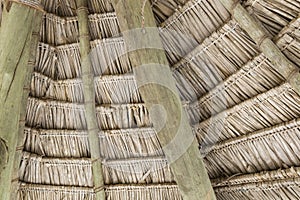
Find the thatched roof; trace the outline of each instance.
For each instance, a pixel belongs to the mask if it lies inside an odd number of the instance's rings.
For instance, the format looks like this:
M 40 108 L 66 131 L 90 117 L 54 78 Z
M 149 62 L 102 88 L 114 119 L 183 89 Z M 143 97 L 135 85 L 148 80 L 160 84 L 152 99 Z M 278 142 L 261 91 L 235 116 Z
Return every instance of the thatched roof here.
M 232 17 L 219 0 L 151 0 L 152 6 L 166 52 L 181 98 L 198 141 L 201 152 L 218 199 L 300 199 L 300 105 L 300 96 L 297 92 L 264 54 L 260 48 Z M 37 61 L 31 82 L 30 97 L 28 98 L 23 156 L 20 164 L 18 196 L 20 200 L 38 199 L 43 200 L 71 199 L 76 200 L 94 200 L 94 195 L 91 153 L 89 147 L 85 114 L 80 52 L 78 40 L 79 31 L 74 0 L 41 0 L 45 12 L 37 53 Z M 149 118 L 149 114 L 137 89 L 137 84 L 131 71 L 132 67 L 126 52 L 126 48 L 113 7 L 109 0 L 89 0 L 89 24 L 92 50 L 91 57 L 95 75 L 96 115 L 99 128 L 100 154 L 103 159 L 103 170 L 106 196 L 108 200 L 182 199 L 170 168 L 166 160 L 155 131 Z M 258 20 L 276 45 L 295 66 L 300 67 L 300 0 L 244 0 L 240 2 L 252 16 Z

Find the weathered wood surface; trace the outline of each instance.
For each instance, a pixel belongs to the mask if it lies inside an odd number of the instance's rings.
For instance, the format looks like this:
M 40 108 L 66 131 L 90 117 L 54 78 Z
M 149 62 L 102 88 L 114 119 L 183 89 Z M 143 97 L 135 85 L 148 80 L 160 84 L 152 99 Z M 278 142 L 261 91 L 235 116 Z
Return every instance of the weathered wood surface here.
M 80 50 L 81 58 L 82 74 L 83 88 L 85 111 L 85 115 L 87 123 L 87 129 L 90 147 L 94 185 L 95 193 L 96 191 L 95 199 L 100 200 L 105 200 L 104 183 L 103 178 L 102 161 L 100 157 L 100 146 L 98 134 L 99 130 L 97 123 L 95 103 L 94 75 L 91 61 L 90 56 L 91 47 L 90 46 L 90 35 L 88 25 L 88 17 L 87 0 L 76 0 L 80 39 Z
M 15 192 L 18 180 L 18 170 L 21 157 L 21 153 L 16 151 L 22 151 L 23 133 L 25 115 L 27 99 L 29 92 L 26 85 L 34 66 L 34 53 L 37 47 L 37 37 L 32 34 L 38 32 L 41 24 L 42 14 L 41 10 L 38 10 L 24 5 L 12 3 L 9 13 L 4 13 L 0 33 L 0 113 L 0 145 L 1 157 L 0 166 L 1 170 L 0 179 L 0 199 L 15 199 Z
M 116 0 L 114 3 L 121 30 L 123 34 L 129 55 L 130 61 L 134 68 L 134 73 L 139 87 L 139 91 L 149 110 L 151 120 L 158 134 L 159 139 L 184 199 L 189 200 L 216 199 L 204 165 L 201 158 L 197 142 L 193 134 L 185 113 L 183 110 L 176 86 L 162 45 L 158 30 L 155 23 L 154 18 L 149 1 L 141 0 Z

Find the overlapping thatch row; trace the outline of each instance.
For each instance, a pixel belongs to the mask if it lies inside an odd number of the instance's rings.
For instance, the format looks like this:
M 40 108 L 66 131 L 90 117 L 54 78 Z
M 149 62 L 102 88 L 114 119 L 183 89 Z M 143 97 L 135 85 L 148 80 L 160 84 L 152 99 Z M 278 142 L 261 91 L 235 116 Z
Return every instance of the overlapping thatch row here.
M 103 76 L 95 79 L 96 97 L 96 103 L 99 104 L 119 104 L 134 103 L 138 103 L 142 101 L 140 95 L 138 91 L 138 87 L 134 77 L 131 73 L 131 75 L 127 74 L 129 75 L 115 76 Z
M 128 128 L 147 127 L 151 125 L 148 112 L 144 104 L 140 103 L 138 104 L 118 104 L 104 105 L 97 107 L 97 111 L 96 115 L 98 120 L 98 124 L 101 130 L 124 129 Z
M 90 159 L 82 159 L 84 158 L 77 159 L 47 158 L 37 155 L 26 152 L 23 152 L 23 156 L 21 162 L 19 172 L 19 180 L 25 182 L 30 183 L 50 185 L 73 186 L 77 186 L 92 187 L 93 183 L 91 163 Z
M 155 131 L 154 128 L 137 128 L 135 129 L 131 129 L 109 130 L 102 131 L 99 133 L 100 141 L 100 146 L 105 147 L 100 149 L 100 155 L 105 158 L 110 159 L 122 159 L 131 158 L 161 156 L 163 155 L 163 152 Z
M 232 200 L 255 199 L 273 200 L 278 199 L 300 199 L 300 187 L 299 168 L 293 169 L 287 170 L 281 170 L 269 172 L 265 172 L 258 174 L 246 175 L 239 177 L 233 178 L 233 181 L 226 181 L 225 184 L 228 183 L 228 185 L 221 186 L 219 187 L 215 187 L 216 197 L 221 200 Z
M 115 75 L 127 73 L 131 71 L 132 70 L 130 62 L 127 54 L 126 53 L 127 51 L 124 42 L 123 38 L 119 37 L 120 38 L 111 38 L 100 40 L 96 40 L 91 42 L 92 49 L 91 54 L 91 58 L 94 70 L 96 76 L 105 75 Z
M 34 98 L 29 98 L 27 104 L 26 125 L 30 127 L 46 129 L 61 129 L 78 130 L 82 130 L 86 129 L 86 123 L 84 107 L 82 104 L 78 104 L 70 103 L 55 101 L 46 101 Z
M 299 67 L 300 67 L 300 52 L 299 54 L 300 46 L 300 33 L 299 29 L 300 25 L 300 17 L 299 17 L 296 19 L 280 33 L 280 37 L 282 34 L 283 36 L 279 38 L 277 44 L 281 49 L 282 47 L 282 52 L 296 65 Z
M 104 161 L 103 166 L 104 176 L 104 180 L 106 184 L 127 184 L 150 183 L 165 183 L 169 182 L 170 183 L 175 182 L 169 166 L 168 165 L 167 160 L 162 157 L 153 157 L 155 158 L 147 157 L 142 158 L 135 158 L 122 160 Z
M 185 3 L 189 1 L 190 0 L 151 0 L 151 5 L 157 24 L 160 24 L 169 18 L 175 12 L 181 9 L 185 4 Z
M 67 200 L 95 200 L 95 194 L 93 189 L 92 188 L 82 187 L 76 187 L 58 186 L 42 185 L 32 184 L 20 183 L 20 186 L 18 192 L 18 200 L 30 200 L 37 199 L 41 200 L 45 199 L 50 200 L 62 200 L 60 199 Z
M 63 18 L 55 15 L 47 13 L 44 17 L 42 28 L 40 33 L 42 42 L 56 46 L 61 45 L 74 43 L 78 42 L 78 38 L 79 34 L 78 29 L 78 21 L 77 17 L 67 17 Z M 89 23 L 91 35 L 92 39 L 99 39 L 112 37 L 119 36 L 120 32 L 118 22 L 115 13 L 106 13 L 102 14 L 94 14 L 89 16 Z
M 268 31 L 271 35 L 275 36 L 276 35 L 291 21 L 296 17 L 298 17 L 300 10 L 300 1 L 298 0 L 247 0 L 244 4 L 244 5 L 248 10 L 251 13 L 260 21 L 262 22 L 264 26 Z
M 172 65 L 175 63 L 191 51 L 207 37 L 215 31 L 229 18 L 229 14 L 222 4 L 217 0 L 208 1 L 206 0 L 197 0 L 186 3 L 184 7 L 175 13 L 162 24 L 161 33 L 162 41 L 164 45 L 167 55 Z
M 206 93 L 228 77 L 233 74 L 243 65 L 259 52 L 258 48 L 245 32 L 241 30 L 239 26 L 235 21 L 231 20 L 220 29 L 204 40 L 202 44 L 200 45 L 174 66 L 173 71 L 174 76 L 177 82 L 178 87 L 182 97 L 184 100 L 193 101 Z
M 246 174 L 242 175 L 234 176 L 226 178 L 213 179 L 212 182 L 213 187 L 218 188 L 218 187 L 239 185 L 250 183 L 260 183 L 268 181 L 279 180 L 298 178 L 300 177 L 300 168 L 298 167 L 290 167 L 292 168 L 284 169 L 280 169 L 273 171 L 263 171 L 259 173 Z
M 109 104 L 114 103 L 118 104 L 125 103 L 136 103 L 141 102 L 141 98 L 138 92 L 136 82 L 133 75 L 125 75 L 123 76 L 104 76 L 95 78 L 96 100 L 96 104 Z M 69 102 L 78 103 L 83 103 L 83 87 L 81 79 L 52 80 L 52 79 L 39 73 L 34 72 L 32 76 L 31 87 L 31 96 L 40 98 L 45 99 L 50 99 Z
M 50 99 L 69 102 L 78 103 L 83 103 L 83 87 L 81 79 L 77 79 L 57 80 L 55 81 L 48 77 L 36 72 L 34 72 L 32 76 L 31 85 L 31 90 L 30 94 L 31 96 L 40 98 L 45 99 Z
M 300 109 L 298 105 L 300 104 L 300 96 L 293 90 L 289 84 L 284 84 L 266 92 L 235 106 L 216 115 L 194 126 L 197 138 L 202 145 L 213 144 L 216 142 L 240 136 L 261 129 L 266 128 L 279 123 L 291 120 L 300 116 Z
M 236 174 L 244 174 L 268 170 L 272 170 L 294 166 L 300 166 L 300 118 L 286 123 L 284 123 L 239 137 L 223 141 L 211 147 L 203 147 L 202 152 L 205 157 L 204 160 L 206 164 L 209 175 L 213 178 L 225 176 L 230 176 Z
M 267 91 L 274 87 L 275 87 L 282 83 L 284 79 L 275 69 L 269 60 L 262 54 L 255 57 L 234 74 L 218 85 L 202 97 L 197 101 L 191 104 L 187 109 L 191 122 L 194 123 L 205 120 L 211 116 L 216 114 L 233 106 L 242 102 L 259 94 Z
M 87 3 L 88 1 L 88 6 L 90 13 L 106 13 L 113 12 L 114 10 L 113 6 L 111 1 L 105 0 L 88 0 Z
M 176 184 L 158 184 L 156 185 L 120 185 L 110 186 L 106 188 L 106 199 L 109 200 L 132 200 L 133 198 L 136 200 L 143 200 L 147 199 L 156 200 L 182 200 L 182 198 L 179 190 Z
M 72 157 L 74 158 L 89 157 L 90 155 L 88 136 L 86 131 L 66 130 L 57 130 L 35 129 L 26 127 L 24 131 L 25 136 L 24 147 L 24 151 L 31 152 L 40 155 L 48 157 L 64 158 L 68 158 Z

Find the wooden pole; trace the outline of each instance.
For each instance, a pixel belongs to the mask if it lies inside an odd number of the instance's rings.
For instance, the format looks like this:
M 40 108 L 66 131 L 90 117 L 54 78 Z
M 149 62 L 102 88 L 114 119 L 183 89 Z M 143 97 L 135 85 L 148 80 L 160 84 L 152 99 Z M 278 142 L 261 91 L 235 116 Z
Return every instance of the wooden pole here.
M 100 155 L 100 146 L 98 134 L 99 130 L 97 123 L 95 103 L 94 75 L 91 61 L 90 56 L 91 47 L 90 46 L 90 35 L 88 25 L 88 15 L 87 0 L 76 0 L 80 39 L 80 48 L 82 71 L 83 90 L 84 96 L 85 114 L 87 122 L 87 129 L 90 147 L 91 156 L 92 162 L 92 167 L 94 182 L 94 188 L 96 195 L 95 199 L 100 200 L 105 200 L 104 182 L 103 178 L 102 161 Z
M 300 94 L 300 76 L 298 68 L 286 57 L 268 35 L 263 27 L 261 23 L 251 16 L 247 10 L 241 5 L 239 0 L 220 0 L 220 1 L 228 11 L 232 14 L 232 18 L 233 18 L 238 22 L 242 29 L 246 31 L 249 35 L 260 48 L 264 54 L 270 61 L 274 66 L 277 71 L 285 78 L 288 80 L 288 81 L 298 94 Z
M 156 25 L 149 0 L 115 0 L 114 5 L 127 48 L 130 61 L 134 69 L 134 73 L 139 87 L 139 91 L 150 113 L 151 121 L 158 134 L 158 137 L 176 180 L 184 199 L 189 200 L 216 199 L 208 176 L 208 175 L 202 160 L 196 139 L 193 133 L 182 106 L 178 93 L 161 41 Z
M 25 125 L 25 115 L 27 100 L 29 92 L 28 85 L 28 77 L 30 77 L 34 67 L 34 61 L 35 53 L 37 49 L 38 33 L 41 25 L 43 12 L 39 9 L 23 4 L 13 3 L 8 13 L 4 13 L 1 27 L 0 38 L 0 119 L 0 153 L 1 157 L 0 162 L 0 199 L 16 199 L 16 194 L 18 178 L 18 173 L 21 156 L 24 135 L 22 131 Z

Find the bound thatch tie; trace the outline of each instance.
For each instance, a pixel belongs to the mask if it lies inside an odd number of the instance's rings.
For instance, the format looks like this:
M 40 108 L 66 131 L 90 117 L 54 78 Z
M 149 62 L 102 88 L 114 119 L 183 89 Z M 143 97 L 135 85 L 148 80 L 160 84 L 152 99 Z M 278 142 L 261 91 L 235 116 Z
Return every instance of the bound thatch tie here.
M 105 189 L 105 186 L 101 186 L 97 187 L 94 187 L 94 193 L 97 193 Z
M 265 34 L 265 36 L 264 34 L 262 38 L 260 38 L 260 39 L 257 43 L 257 44 L 260 48 L 262 44 L 265 40 L 270 39 L 269 35 Z
M 9 12 L 9 8 L 10 9 L 12 3 L 15 3 L 24 5 L 32 8 L 44 13 L 47 13 L 44 10 L 43 6 L 41 4 L 38 0 L 4 0 L 7 1 L 7 5 L 6 7 Z

